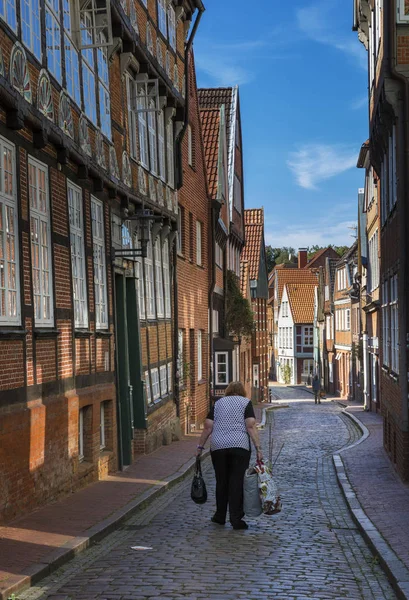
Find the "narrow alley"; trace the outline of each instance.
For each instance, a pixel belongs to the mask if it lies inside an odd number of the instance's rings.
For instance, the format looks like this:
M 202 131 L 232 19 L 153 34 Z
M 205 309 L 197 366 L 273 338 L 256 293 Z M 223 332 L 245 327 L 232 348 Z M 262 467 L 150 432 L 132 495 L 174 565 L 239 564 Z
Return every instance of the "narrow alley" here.
M 280 407 L 273 410 L 274 456 L 283 448 L 275 467 L 283 502 L 283 511 L 278 515 L 249 521 L 250 529 L 244 532 L 234 532 L 229 525 L 221 527 L 209 522 L 214 508 L 214 478 L 209 459 L 205 459 L 205 477 L 209 490 L 209 501 L 201 507 L 190 501 L 190 479 L 174 488 L 128 522 L 125 526 L 19 597 L 19 600 L 49 599 L 54 600 L 154 600 L 199 599 L 220 600 L 273 598 L 279 600 L 392 599 L 396 597 L 385 576 L 353 523 L 338 485 L 332 461 L 332 453 L 358 440 L 360 433 L 352 421 L 342 414 L 341 406 L 327 400 L 317 407 L 310 393 L 298 388 L 275 386 L 274 397 Z M 268 453 L 268 426 L 261 434 L 264 452 Z

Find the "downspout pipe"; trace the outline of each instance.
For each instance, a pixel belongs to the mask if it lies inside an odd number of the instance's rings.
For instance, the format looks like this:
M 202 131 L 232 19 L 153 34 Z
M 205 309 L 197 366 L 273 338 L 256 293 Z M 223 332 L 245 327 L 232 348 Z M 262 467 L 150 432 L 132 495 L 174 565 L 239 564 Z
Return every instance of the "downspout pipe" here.
M 184 121 L 183 126 L 177 137 L 175 144 L 176 144 L 177 168 L 177 183 L 176 188 L 179 189 L 183 186 L 182 150 L 182 141 L 188 125 L 189 119 L 189 99 L 190 95 L 189 82 L 189 54 L 202 16 L 205 10 L 203 3 L 199 0 L 198 14 L 197 15 L 190 35 L 185 47 L 185 74 L 186 82 Z
M 401 202 L 399 202 L 399 219 L 401 242 L 401 250 L 399 258 L 400 264 L 400 270 L 399 285 L 401 293 L 397 296 L 405 300 L 408 296 L 408 283 L 407 262 L 405 244 L 402 242 L 407 239 L 407 206 L 409 203 L 409 82 L 407 78 L 396 70 L 396 66 L 397 62 L 396 55 L 397 0 L 392 3 L 392 12 L 389 16 L 389 57 L 390 71 L 393 78 L 402 84 L 403 92 L 403 126 L 404 148 L 404 163 L 399 163 L 401 168 L 398 179 L 399 188 L 397 193 L 401 192 Z M 407 324 L 407 304 L 398 317 L 403 320 L 400 324 L 400 347 L 405 350 L 399 355 L 405 359 L 401 359 L 400 370 L 402 374 L 400 378 L 404 387 L 402 395 L 404 404 L 402 406 L 402 419 L 405 432 L 408 428 L 408 403 L 406 370 L 407 370 L 407 353 L 408 347 L 406 338 Z

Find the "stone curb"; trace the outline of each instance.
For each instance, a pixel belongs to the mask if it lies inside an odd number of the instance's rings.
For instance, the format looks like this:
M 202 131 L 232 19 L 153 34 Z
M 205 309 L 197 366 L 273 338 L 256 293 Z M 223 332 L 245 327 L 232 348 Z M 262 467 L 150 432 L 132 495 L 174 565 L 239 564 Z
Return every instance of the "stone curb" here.
M 33 564 L 20 576 L 11 576 L 14 581 L 9 587 L 0 590 L 0 600 L 7 600 L 14 593 L 23 592 L 34 585 L 80 553 L 117 529 L 137 512 L 142 510 L 158 497 L 185 479 L 193 471 L 196 460 L 194 456 L 172 475 L 141 494 L 108 517 L 87 530 L 86 535 L 77 537 L 46 555 L 42 562 Z M 203 460 L 207 461 L 211 452 L 207 449 L 202 454 Z M 3 585 L 7 585 L 6 579 Z
M 257 428 L 258 430 L 262 430 L 264 429 L 266 424 L 267 412 L 278 409 L 283 408 L 287 408 L 290 406 L 288 405 L 283 404 L 283 405 L 272 406 L 268 406 L 262 409 L 262 417 L 261 422 L 257 424 Z
M 409 600 L 409 571 L 389 545 L 376 527 L 366 514 L 361 505 L 350 483 L 345 466 L 340 453 L 346 450 L 354 447 L 361 443 L 370 435 L 368 430 L 362 422 L 344 408 L 343 413 L 353 420 L 363 433 L 362 437 L 356 442 L 332 455 L 339 485 L 342 491 L 353 520 L 357 526 L 363 537 L 374 555 L 379 561 L 397 595 L 400 600 Z

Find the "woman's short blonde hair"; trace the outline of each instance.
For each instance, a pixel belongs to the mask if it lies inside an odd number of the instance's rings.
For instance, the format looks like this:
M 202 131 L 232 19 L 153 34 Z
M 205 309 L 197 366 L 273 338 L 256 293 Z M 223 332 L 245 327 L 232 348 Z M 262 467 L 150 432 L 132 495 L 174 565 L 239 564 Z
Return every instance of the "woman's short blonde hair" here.
M 239 396 L 246 397 L 246 394 L 245 389 L 242 383 L 238 381 L 236 382 L 231 382 L 226 389 L 225 394 L 225 396 Z

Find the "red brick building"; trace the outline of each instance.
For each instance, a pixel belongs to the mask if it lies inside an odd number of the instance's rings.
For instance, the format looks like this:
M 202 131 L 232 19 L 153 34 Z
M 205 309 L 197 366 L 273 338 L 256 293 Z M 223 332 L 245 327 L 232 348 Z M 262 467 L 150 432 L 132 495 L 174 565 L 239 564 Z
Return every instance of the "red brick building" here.
M 268 353 L 267 311 L 268 289 L 268 281 L 267 264 L 264 237 L 264 209 L 246 209 L 245 214 L 245 226 L 246 244 L 242 254 L 242 261 L 248 261 L 251 299 L 255 325 L 252 341 L 252 400 L 257 401 L 266 401 L 268 397 L 268 376 L 269 370 Z
M 189 58 L 189 82 L 188 127 L 182 146 L 183 185 L 179 193 L 177 282 L 178 296 L 177 314 L 178 324 L 178 382 L 180 402 L 180 419 L 182 431 L 189 432 L 202 424 L 209 409 L 209 358 L 210 354 L 209 337 L 209 293 L 210 277 L 213 269 L 210 245 L 211 241 L 210 222 L 211 212 L 208 194 L 207 177 L 193 54 Z
M 378 246 L 380 257 L 380 271 L 379 278 L 381 313 L 381 333 L 379 343 L 380 381 L 378 390 L 384 422 L 384 446 L 400 475 L 405 479 L 409 479 L 409 436 L 407 340 L 408 298 L 408 259 L 407 255 L 409 190 L 409 123 L 407 117 L 409 102 L 408 72 L 409 58 L 408 52 L 409 42 L 408 24 L 409 18 L 409 6 L 405 0 L 387 3 L 377 0 L 371 4 L 361 0 L 354 0 L 354 26 L 368 51 L 369 127 L 369 142 L 370 166 L 380 178 L 376 186 L 380 194 L 380 225 Z
M 45 4 L 38 0 L 30 3 L 31 27 L 23 20 L 20 4 L 11 0 L 7 14 L 0 14 L 0 80 L 2 91 L 0 103 L 0 142 L 4 159 L 0 188 L 1 265 L 3 273 L 0 291 L 0 479 L 0 519 L 5 520 L 79 487 L 132 460 L 135 452 L 148 451 L 171 440 L 178 429 L 178 398 L 174 394 L 176 336 L 172 325 L 177 203 L 176 190 L 180 182 L 178 152 L 184 128 L 185 88 L 184 84 L 186 31 L 203 8 L 200 0 L 169 3 L 146 0 L 115 1 L 105 3 L 107 27 L 95 29 L 93 15 L 77 6 L 73 11 L 61 3 Z M 46 14 L 54 26 L 45 30 L 40 15 Z M 75 27 L 75 21 L 81 22 L 81 34 Z

